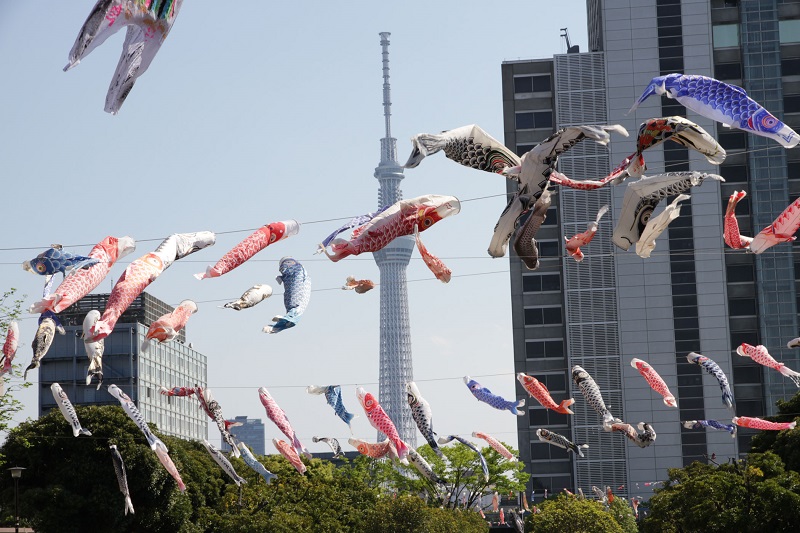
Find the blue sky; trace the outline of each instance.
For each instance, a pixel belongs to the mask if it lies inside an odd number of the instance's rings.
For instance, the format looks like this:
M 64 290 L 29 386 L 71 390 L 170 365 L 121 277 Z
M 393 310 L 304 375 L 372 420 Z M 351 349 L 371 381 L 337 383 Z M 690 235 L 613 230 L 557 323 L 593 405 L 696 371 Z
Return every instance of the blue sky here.
M 173 305 L 189 297 L 200 307 L 187 325 L 187 339 L 208 358 L 209 387 L 229 418 L 239 415 L 265 419 L 268 439 L 279 435 L 259 403 L 257 387 L 267 386 L 312 452 L 328 452 L 327 445 L 310 443 L 312 434 L 346 439 L 349 433 L 320 397 L 306 394 L 305 385 L 343 383 L 345 405 L 361 416 L 352 423 L 356 437 L 376 438 L 355 398 L 356 383 L 377 394 L 379 290 L 360 295 L 339 290 L 347 275 L 378 280 L 378 271 L 369 253 L 334 263 L 314 253 L 317 243 L 342 222 L 313 223 L 365 213 L 376 208 L 378 184 L 373 177 L 384 132 L 380 32 L 391 32 L 392 135 L 398 139 L 398 158 L 403 164 L 411 148 L 409 136 L 475 123 L 503 140 L 500 64 L 505 60 L 548 57 L 567 51 L 559 30 L 568 26 L 572 43 L 586 49 L 585 1 L 569 0 L 556 3 L 511 1 L 489 4 L 473 1 L 407 2 L 185 2 L 173 29 L 147 72 L 139 79 L 116 117 L 103 112 L 106 91 L 120 54 L 124 31 L 109 39 L 68 73 L 61 72 L 74 40 L 93 2 L 0 2 L 0 73 L 0 156 L 5 222 L 0 243 L 0 289 L 15 287 L 32 303 L 41 291 L 42 279 L 22 270 L 20 264 L 53 244 L 94 244 L 107 235 L 152 239 L 178 232 L 250 230 L 218 235 L 216 245 L 175 263 L 147 291 Z M 422 234 L 425 245 L 454 271 L 447 286 L 434 279 L 415 251 L 408 273 L 415 381 L 432 407 L 439 434 L 488 433 L 516 447 L 516 417 L 475 401 L 461 379 L 467 373 L 503 397 L 515 396 L 508 259 L 492 259 L 485 253 L 494 225 L 505 204 L 503 178 L 460 167 L 438 154 L 406 172 L 402 187 L 405 198 L 427 194 L 455 195 L 464 202 L 461 212 Z M 309 306 L 298 327 L 274 336 L 260 331 L 284 306 L 279 295 L 241 313 L 217 307 L 258 283 L 269 283 L 277 292 L 278 259 L 291 254 L 306 266 L 315 288 Z M 191 276 L 213 263 L 254 229 L 269 222 L 294 218 L 302 223 L 299 235 L 266 249 L 243 266 L 221 278 L 199 282 Z M 143 242 L 114 268 L 96 292 L 108 292 L 129 262 L 154 249 L 158 242 Z M 20 323 L 19 363 L 29 363 L 36 319 L 28 314 Z M 36 417 L 35 386 L 18 396 L 28 406 L 17 418 Z M 86 254 L 92 246 L 77 246 L 68 251 Z

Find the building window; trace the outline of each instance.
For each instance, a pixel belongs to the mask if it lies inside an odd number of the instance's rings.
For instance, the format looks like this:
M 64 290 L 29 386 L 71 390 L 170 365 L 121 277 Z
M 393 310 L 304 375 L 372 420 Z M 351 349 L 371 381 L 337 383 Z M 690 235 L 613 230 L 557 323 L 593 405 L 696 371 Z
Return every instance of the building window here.
M 523 275 L 523 292 L 536 292 L 561 291 L 561 281 L 560 274 L 542 274 L 538 275 Z
M 718 134 L 718 142 L 725 150 L 738 149 L 746 149 L 746 136 L 745 132 L 727 131 L 720 131 Z
M 800 42 L 800 20 L 796 19 L 791 20 L 779 20 L 779 27 L 780 43 L 783 44 Z
M 739 24 L 725 24 L 723 25 L 717 25 L 713 26 L 713 42 L 714 48 L 718 48 L 739 47 Z
M 516 148 L 516 155 L 521 156 L 526 153 L 532 149 L 537 145 L 534 144 L 518 144 Z
M 546 214 L 545 220 L 542 222 L 542 226 L 554 226 L 558 225 L 557 207 L 554 206 L 549 208 Z
M 535 129 L 552 129 L 553 123 L 552 111 L 549 110 L 545 111 L 538 111 L 516 112 L 516 130 Z
M 736 282 L 754 282 L 754 276 L 753 265 L 749 264 L 743 264 L 741 265 L 727 265 L 726 269 L 727 271 L 727 280 L 729 283 Z
M 729 316 L 756 316 L 756 304 L 754 298 L 730 298 L 728 302 L 729 306 Z
M 514 94 L 538 92 L 551 92 L 551 78 L 549 74 L 542 75 L 514 76 Z
M 747 168 L 745 165 L 724 165 L 720 167 L 720 173 L 726 181 L 726 183 L 742 183 L 748 181 Z M 727 206 L 727 198 L 725 201 Z
M 526 356 L 528 359 L 551 358 L 564 358 L 564 345 L 563 340 L 558 339 L 556 340 L 548 340 L 526 341 Z
M 737 62 L 738 63 L 730 63 L 716 64 L 714 68 L 716 78 L 722 80 L 740 80 L 742 77 L 742 64 Z
M 784 98 L 784 113 L 795 113 L 800 112 L 800 95 L 785 95 Z
M 524 311 L 525 325 L 555 325 L 562 324 L 561 307 L 542 307 L 540 308 L 526 308 Z
M 538 241 L 539 251 L 540 257 L 559 257 L 560 251 L 559 245 L 560 241 Z
M 540 407 L 534 407 L 529 410 L 529 421 L 531 427 L 551 427 L 557 425 L 566 426 L 568 422 L 568 415 L 561 414 L 551 410 Z M 555 446 L 548 445 L 551 447 L 555 448 Z

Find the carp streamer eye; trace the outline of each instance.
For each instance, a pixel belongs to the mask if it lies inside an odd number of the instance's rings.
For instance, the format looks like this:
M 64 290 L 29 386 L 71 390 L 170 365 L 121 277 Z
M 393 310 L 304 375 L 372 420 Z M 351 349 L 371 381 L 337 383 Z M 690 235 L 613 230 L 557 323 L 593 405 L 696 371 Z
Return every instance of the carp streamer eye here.
M 46 272 L 46 268 L 44 264 L 42 263 L 38 263 L 36 266 L 36 270 L 40 273 L 44 273 Z

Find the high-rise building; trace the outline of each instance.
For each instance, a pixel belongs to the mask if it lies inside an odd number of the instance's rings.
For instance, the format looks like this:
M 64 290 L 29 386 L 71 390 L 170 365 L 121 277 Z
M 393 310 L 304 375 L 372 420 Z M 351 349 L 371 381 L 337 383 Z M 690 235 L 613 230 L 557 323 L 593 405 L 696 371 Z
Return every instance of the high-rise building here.
M 261 419 L 251 419 L 246 416 L 236 416 L 232 421 L 240 425 L 230 427 L 230 432 L 237 440 L 245 443 L 255 455 L 265 455 L 265 427 Z M 230 446 L 223 440 L 221 440 L 221 449 L 224 453 L 230 451 Z
M 410 236 L 403 236 L 395 239 L 388 245 L 373 255 L 380 272 L 380 351 L 379 402 L 397 427 L 400 437 L 412 446 L 416 445 L 416 429 L 406 397 L 405 384 L 413 379 L 413 374 L 406 271 L 414 246 L 414 239 Z M 391 109 L 388 50 L 390 32 L 380 32 L 383 61 L 383 102 L 385 122 L 385 136 L 381 141 L 381 160 L 373 175 L 379 182 L 378 207 L 389 206 L 403 199 L 400 183 L 403 178 L 403 168 L 397 161 L 396 139 L 391 137 Z
M 109 294 L 92 294 L 85 297 L 58 315 L 66 330 L 66 336 L 56 335 L 53 343 L 39 369 L 39 416 L 57 407 L 49 386 L 55 382 L 59 383 L 74 405 L 119 405 L 119 401 L 108 393 L 108 385 L 115 384 L 133 400 L 147 422 L 153 422 L 163 434 L 189 439 L 207 439 L 208 420 L 196 401 L 159 395 L 160 386 L 207 386 L 207 357 L 185 343 L 185 329 L 181 331 L 176 339 L 165 343 L 152 343 L 147 353 L 140 350 L 150 324 L 164 314 L 171 312 L 174 308 L 146 293 L 142 293 L 121 316 L 113 331 L 105 340 L 102 387 L 97 388 L 97 378 L 88 386 L 86 380 L 89 363 L 81 336 L 83 319 L 90 310 L 96 309 L 103 313 Z
M 611 238 L 626 185 L 587 191 L 560 188 L 538 237 L 541 268 L 530 272 L 512 253 L 511 276 L 516 371 L 531 373 L 546 383 L 556 401 L 575 396 L 574 415 L 566 416 L 531 405 L 528 417 L 518 420 L 521 459 L 530 464 L 531 488 L 535 493 L 608 485 L 625 494 L 648 496 L 669 469 L 716 456 L 718 463 L 747 451 L 753 432 L 742 429 L 734 440 L 727 432 L 685 429 L 682 420 L 714 419 L 729 423 L 733 413 L 724 407 L 716 380 L 685 359 L 689 352 L 699 352 L 720 364 L 734 389 L 737 415 L 760 416 L 774 413 L 776 400 L 793 396 L 797 388 L 780 375 L 734 353 L 740 343 L 764 344 L 774 356 L 792 368 L 800 358 L 785 346 L 798 332 L 797 263 L 790 244 L 777 246 L 757 256 L 723 245 L 723 216 L 729 195 L 736 189 L 749 192 L 737 211 L 742 234 L 751 235 L 770 224 L 800 191 L 800 156 L 765 138 L 722 126 L 665 97 L 650 97 L 633 114 L 627 112 L 654 77 L 675 72 L 710 76 L 739 86 L 793 128 L 800 126 L 800 1 L 707 0 L 587 0 L 589 52 L 563 54 L 550 58 L 505 62 L 502 66 L 506 145 L 522 154 L 558 128 L 580 124 L 622 124 L 632 135 L 626 139 L 614 134 L 608 148 L 585 140 L 560 157 L 559 170 L 574 179 L 597 179 L 633 152 L 639 124 L 652 117 L 684 115 L 714 135 L 729 153 L 723 165 L 715 168 L 698 153 L 670 141 L 646 151 L 647 174 L 692 170 L 722 174 L 726 183 L 709 180 L 687 192 L 691 196 L 647 260 L 613 245 Z M 619 434 L 602 432 L 598 419 L 571 380 L 570 368 L 577 364 L 586 369 L 597 382 L 611 411 L 627 423 L 651 422 L 658 436 L 654 445 L 641 450 Z M 604 203 L 611 207 L 580 264 L 564 253 L 562 239 L 583 231 Z M 662 376 L 678 400 L 678 409 L 667 407 L 629 362 L 635 357 L 646 360 Z M 539 426 L 555 430 L 579 444 L 590 443 L 585 460 L 539 442 L 534 432 Z

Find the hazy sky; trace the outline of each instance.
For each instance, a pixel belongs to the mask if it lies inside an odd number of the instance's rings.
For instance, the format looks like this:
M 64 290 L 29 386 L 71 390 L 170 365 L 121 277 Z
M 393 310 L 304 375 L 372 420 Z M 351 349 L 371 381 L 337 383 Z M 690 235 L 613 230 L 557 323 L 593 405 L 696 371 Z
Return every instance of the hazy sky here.
M 208 383 L 228 419 L 241 415 L 265 420 L 268 440 L 280 435 L 259 402 L 257 388 L 265 385 L 290 417 L 297 432 L 312 452 L 329 452 L 326 444 L 311 444 L 311 435 L 336 436 L 345 444 L 349 432 L 321 397 L 306 394 L 306 385 L 343 384 L 345 406 L 360 416 L 353 423 L 355 435 L 374 441 L 375 435 L 353 393 L 357 384 L 377 394 L 379 290 L 360 295 L 339 289 L 348 275 L 379 281 L 378 270 L 370 253 L 333 263 L 314 252 L 319 241 L 343 222 L 313 222 L 344 218 L 376 209 L 378 185 L 372 174 L 380 159 L 380 138 L 384 136 L 380 32 L 391 32 L 392 135 L 398 139 L 398 160 L 405 163 L 412 135 L 476 123 L 503 140 L 500 64 L 505 60 L 543 58 L 567 51 L 559 30 L 568 26 L 572 43 L 586 49 L 585 2 L 478 1 L 330 2 L 218 2 L 186 0 L 171 32 L 148 71 L 138 81 L 116 117 L 103 112 L 106 92 L 120 54 L 124 30 L 112 37 L 68 73 L 62 73 L 69 51 L 94 2 L 0 0 L 0 173 L 2 177 L 4 230 L 0 239 L 0 290 L 16 287 L 29 303 L 38 299 L 43 281 L 19 266 L 55 242 L 73 246 L 68 251 L 84 254 L 107 234 L 157 240 L 175 232 L 220 231 L 216 245 L 177 262 L 147 289 L 171 305 L 191 297 L 200 307 L 187 325 L 187 340 L 208 357 Z M 415 251 L 408 272 L 415 381 L 432 407 L 437 433 L 466 435 L 479 430 L 517 446 L 515 416 L 476 402 L 461 379 L 468 374 L 505 398 L 515 396 L 508 259 L 491 259 L 486 252 L 494 224 L 505 205 L 503 178 L 461 167 L 437 154 L 407 172 L 402 186 L 405 198 L 428 194 L 452 194 L 463 201 L 462 211 L 423 234 L 424 244 L 454 271 L 449 285 L 435 280 Z M 279 258 L 287 254 L 301 260 L 311 276 L 314 290 L 309 307 L 297 327 L 273 336 L 260 331 L 275 314 L 283 314 L 282 288 L 275 283 Z M 226 276 L 201 282 L 193 278 L 260 225 L 287 218 L 301 222 L 300 234 L 269 248 Z M 239 312 L 218 308 L 257 283 L 269 283 L 277 294 L 254 308 Z M 25 314 L 17 360 L 24 367 L 30 362 L 37 317 Z M 128 263 L 158 246 L 146 241 L 116 265 L 96 292 L 108 292 Z M 17 396 L 27 406 L 16 421 L 37 415 L 38 370 L 31 373 L 35 386 Z M 208 434 L 218 443 L 216 426 Z

